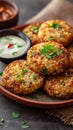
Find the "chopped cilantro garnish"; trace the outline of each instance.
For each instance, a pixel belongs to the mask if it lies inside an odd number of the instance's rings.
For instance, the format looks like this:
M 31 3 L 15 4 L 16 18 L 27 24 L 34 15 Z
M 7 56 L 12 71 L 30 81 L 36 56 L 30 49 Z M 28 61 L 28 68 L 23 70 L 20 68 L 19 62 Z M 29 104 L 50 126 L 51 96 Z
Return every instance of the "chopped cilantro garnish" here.
M 42 74 L 46 74 L 48 70 L 46 69 L 48 68 L 42 68 L 41 71 Z
M 21 82 L 23 81 L 22 75 L 20 74 L 18 74 L 17 76 L 16 74 L 16 78 Z
M 2 76 L 3 72 L 0 72 L 0 76 Z
M 4 118 L 1 118 L 0 122 L 1 120 L 1 123 L 4 123 L 5 119 L 4 121 Z
M 33 32 L 36 33 L 39 31 L 39 26 L 33 26 L 32 29 L 33 27 Z
M 20 114 L 13 112 L 12 113 L 12 118 L 15 119 L 19 118 L 20 116 Z
M 50 59 L 55 57 L 56 55 L 57 57 L 57 51 L 55 46 L 50 44 L 45 46 L 44 46 L 40 53 L 41 54 L 45 55 L 46 57 Z
M 25 129 L 31 127 L 27 125 L 22 125 L 22 129 Z
M 5 125 L 4 128 L 7 128 L 9 126 Z
M 6 36 L 5 38 L 8 40 L 12 40 L 10 37 Z
M 3 49 L 0 49 L 0 53 L 4 52 L 3 51 Z
M 18 48 L 22 48 L 24 46 L 22 45 L 17 45 Z
M 4 85 L 0 84 L 0 87 Z
M 41 54 L 45 55 L 47 58 L 51 59 L 55 57 L 64 53 L 65 52 L 61 49 L 55 49 L 57 48 L 53 45 L 49 44 L 49 45 L 44 46 L 40 53 Z
M 5 120 L 6 119 L 2 118 L 0 120 L 0 126 L 3 126 Z
M 13 52 L 12 55 L 16 55 L 17 53 L 18 52 Z
M 25 124 L 27 124 L 27 120 L 26 122 L 25 120 L 23 121 L 22 122 L 23 126 L 22 124 L 22 129 L 25 129 L 31 127 Z
M 48 39 L 48 40 L 53 41 L 54 39 L 51 35 Z
M 21 122 L 23 123 L 21 124 L 27 124 L 27 121 L 25 120 Z
M 23 68 L 22 71 L 23 75 L 24 74 L 28 72 L 27 69 Z
M 58 29 L 60 28 L 60 24 L 59 24 L 55 22 L 54 22 L 48 26 Z
M 33 76 L 34 81 L 35 80 L 37 79 L 37 75 L 35 73 Z

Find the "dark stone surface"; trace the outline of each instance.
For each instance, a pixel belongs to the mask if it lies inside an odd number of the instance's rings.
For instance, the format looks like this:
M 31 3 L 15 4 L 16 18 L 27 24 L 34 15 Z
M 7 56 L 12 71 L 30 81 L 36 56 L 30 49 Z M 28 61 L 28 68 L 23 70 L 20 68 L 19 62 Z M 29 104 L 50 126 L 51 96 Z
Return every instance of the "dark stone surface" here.
M 27 129 L 30 130 L 73 130 L 73 128 L 68 126 L 66 126 L 61 123 L 60 122 L 58 119 L 51 117 L 46 114 L 45 115 L 43 108 L 42 110 L 40 109 L 28 107 L 17 103 L 13 101 L 12 101 L 6 97 L 2 95 L 1 97 L 0 95 L 0 120 L 3 117 L 5 120 L 5 124 L 4 122 L 3 126 L 0 126 L 0 130 L 4 130 L 5 128 L 4 127 L 5 125 L 9 126 L 5 129 L 9 130 L 22 130 L 21 125 L 22 127 L 22 121 L 26 120 L 28 125 L 31 127 Z M 20 118 L 16 119 L 12 119 L 12 112 L 15 112 L 20 114 L 21 115 Z
M 27 129 L 30 130 L 73 130 L 73 128 L 65 125 L 58 120 L 58 119 L 51 117 L 50 117 L 46 114 L 44 113 L 43 109 L 39 109 L 28 107 L 24 105 L 19 104 L 13 101 L 12 101 L 3 95 L 0 94 L 0 120 L 3 117 L 5 120 L 4 124 L 2 125 L 4 126 L 0 126 L 0 130 L 5 130 L 5 126 L 5 125 L 9 126 L 6 128 L 6 130 L 22 130 L 21 125 L 22 127 L 22 123 L 20 123 L 24 120 L 26 120 L 28 125 L 31 127 Z M 48 0 L 13 0 L 19 7 L 20 16 L 19 17 L 19 24 L 24 23 L 26 20 L 34 15 L 45 6 L 48 2 Z M 20 118 L 16 119 L 12 119 L 11 113 L 14 112 L 21 114 Z

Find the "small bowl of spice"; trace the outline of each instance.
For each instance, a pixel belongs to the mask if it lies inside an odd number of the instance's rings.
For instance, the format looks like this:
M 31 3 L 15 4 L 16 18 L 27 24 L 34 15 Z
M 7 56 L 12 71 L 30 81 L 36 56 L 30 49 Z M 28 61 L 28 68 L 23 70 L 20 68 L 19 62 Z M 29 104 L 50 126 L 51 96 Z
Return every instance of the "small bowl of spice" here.
M 12 27 L 17 25 L 18 20 L 18 16 L 19 12 L 18 14 L 18 9 L 17 5 L 13 2 L 9 0 L 0 0 L 0 29 L 4 29 Z
M 19 31 L 7 29 L 3 30 L 1 30 L 0 33 L 0 60 L 6 63 L 8 63 L 14 60 L 20 59 L 25 57 L 27 52 L 30 47 L 31 43 L 30 45 L 30 41 L 28 37 L 23 33 Z

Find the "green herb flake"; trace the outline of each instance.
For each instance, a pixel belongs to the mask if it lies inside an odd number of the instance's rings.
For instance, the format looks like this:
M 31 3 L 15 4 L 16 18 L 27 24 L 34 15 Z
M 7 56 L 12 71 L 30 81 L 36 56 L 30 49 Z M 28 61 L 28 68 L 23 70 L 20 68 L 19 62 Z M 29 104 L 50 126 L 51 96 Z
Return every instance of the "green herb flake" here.
M 37 80 L 37 75 L 35 73 L 33 76 L 34 81 L 35 80 Z
M 17 45 L 18 48 L 22 48 L 24 46 L 22 45 Z
M 6 40 L 10 40 L 8 41 L 12 40 L 10 37 L 6 36 L 6 38 L 5 36 Z
M 53 22 L 53 23 L 48 26 L 55 28 L 56 29 L 62 28 L 59 26 L 61 25 L 55 22 Z
M 45 55 L 46 57 L 50 59 L 55 57 L 56 55 L 57 57 L 57 52 L 56 47 L 50 44 L 45 46 L 44 46 L 40 53 L 41 54 Z
M 17 74 L 16 77 L 20 82 L 23 82 L 24 81 L 21 74 Z
M 18 52 L 13 52 L 12 55 L 16 55 L 17 53 Z
M 0 55 L 3 51 L 3 49 L 0 49 Z
M 27 121 L 25 120 L 21 122 L 23 123 L 21 124 L 27 124 Z
M 0 84 L 0 88 L 2 86 L 3 88 L 3 84 Z
M 23 75 L 24 74 L 28 72 L 27 69 L 23 68 L 22 71 Z
M 33 27 L 33 32 L 36 33 L 39 31 L 39 26 L 33 26 L 32 29 Z
M 55 40 L 51 35 L 48 39 L 48 40 L 52 41 Z
M 20 114 L 13 112 L 12 113 L 12 118 L 15 119 L 19 118 L 20 116 Z
M 22 125 L 22 129 L 25 129 L 31 127 L 27 125 Z
M 5 125 L 4 128 L 7 128 L 9 126 Z
M 1 120 L 1 123 L 4 123 L 5 119 L 4 121 L 4 118 L 1 118 L 0 122 Z
M 42 68 L 41 71 L 41 73 L 45 75 L 47 72 L 48 71 L 47 68 Z
M 2 76 L 3 72 L 0 72 L 0 76 Z

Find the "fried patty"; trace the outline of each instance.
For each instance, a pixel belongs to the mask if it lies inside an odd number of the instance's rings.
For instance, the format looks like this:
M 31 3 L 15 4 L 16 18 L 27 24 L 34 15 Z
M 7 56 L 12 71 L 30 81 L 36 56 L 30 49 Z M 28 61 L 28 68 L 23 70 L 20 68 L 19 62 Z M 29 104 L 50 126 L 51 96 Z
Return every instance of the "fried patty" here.
M 73 69 L 71 68 L 68 69 L 61 75 L 54 76 L 50 77 L 50 76 L 46 79 L 44 87 L 44 89 L 47 93 L 48 95 L 52 97 L 63 98 L 72 98 L 73 96 Z
M 64 45 L 65 46 L 72 41 L 73 35 L 73 29 L 69 24 L 64 21 L 60 20 L 49 20 L 51 21 L 47 21 L 41 24 L 38 34 L 38 36 L 41 42 L 50 41 L 55 41 Z
M 27 61 L 31 69 L 33 69 L 35 72 L 45 74 L 43 75 L 48 74 L 56 74 L 64 71 L 64 69 L 68 66 L 69 62 L 68 53 L 67 51 L 62 45 L 55 42 L 43 42 L 45 43 L 40 43 L 31 47 L 27 53 Z
M 32 24 L 27 26 L 23 29 L 23 33 L 24 33 L 30 38 L 31 44 L 32 45 L 34 45 L 38 43 L 39 41 L 38 35 L 37 35 L 39 30 L 40 24 L 41 23 L 35 23 L 37 24 Z
M 31 70 L 27 64 L 28 63 L 24 60 L 16 60 L 18 61 L 14 61 L 7 66 L 3 72 L 2 78 L 2 82 L 3 86 L 14 93 L 19 94 L 25 94 L 23 95 L 31 93 L 35 91 L 43 85 L 44 77 L 41 75 Z

